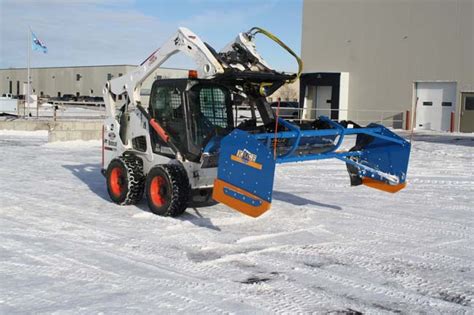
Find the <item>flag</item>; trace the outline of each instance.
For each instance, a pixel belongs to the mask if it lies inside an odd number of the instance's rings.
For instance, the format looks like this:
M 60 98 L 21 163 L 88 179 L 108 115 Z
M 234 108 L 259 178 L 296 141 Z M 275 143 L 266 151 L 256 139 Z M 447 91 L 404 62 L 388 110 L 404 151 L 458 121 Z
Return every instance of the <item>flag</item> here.
M 44 46 L 44 43 L 40 41 L 38 37 L 36 36 L 34 32 L 31 31 L 32 37 L 32 49 L 36 51 L 42 51 L 43 53 L 47 53 L 47 48 L 45 44 Z

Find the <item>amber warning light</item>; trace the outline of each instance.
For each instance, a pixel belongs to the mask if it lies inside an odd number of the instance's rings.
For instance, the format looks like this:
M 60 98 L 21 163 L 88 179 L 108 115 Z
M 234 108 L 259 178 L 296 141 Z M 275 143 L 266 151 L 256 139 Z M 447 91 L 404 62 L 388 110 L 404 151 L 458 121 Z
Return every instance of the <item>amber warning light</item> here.
M 188 78 L 193 79 L 199 78 L 198 77 L 198 72 L 195 70 L 189 70 L 188 74 Z

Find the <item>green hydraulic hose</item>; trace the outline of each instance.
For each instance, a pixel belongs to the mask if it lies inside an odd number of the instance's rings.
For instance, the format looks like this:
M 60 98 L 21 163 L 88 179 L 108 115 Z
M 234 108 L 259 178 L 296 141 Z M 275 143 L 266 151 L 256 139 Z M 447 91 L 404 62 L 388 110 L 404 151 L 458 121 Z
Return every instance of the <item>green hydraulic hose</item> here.
M 263 34 L 283 48 L 295 58 L 298 64 L 298 71 L 296 77 L 290 80 L 287 80 L 286 83 L 292 83 L 299 79 L 301 75 L 303 67 L 303 63 L 301 59 L 295 52 L 276 36 L 270 32 L 266 30 L 259 27 L 253 27 L 246 33 L 251 37 L 252 37 L 259 33 Z M 264 82 L 260 84 L 260 95 L 265 96 L 264 87 L 273 85 L 273 83 Z

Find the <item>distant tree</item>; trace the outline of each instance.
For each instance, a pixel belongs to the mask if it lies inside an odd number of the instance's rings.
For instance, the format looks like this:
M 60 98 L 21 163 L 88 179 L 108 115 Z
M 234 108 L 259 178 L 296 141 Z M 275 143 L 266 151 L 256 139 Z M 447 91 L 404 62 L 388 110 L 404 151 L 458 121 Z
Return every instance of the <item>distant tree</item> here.
M 283 102 L 287 100 L 291 101 L 297 98 L 297 93 L 295 89 L 291 86 L 288 84 L 287 84 L 283 86 L 278 90 L 279 94 L 279 96 Z

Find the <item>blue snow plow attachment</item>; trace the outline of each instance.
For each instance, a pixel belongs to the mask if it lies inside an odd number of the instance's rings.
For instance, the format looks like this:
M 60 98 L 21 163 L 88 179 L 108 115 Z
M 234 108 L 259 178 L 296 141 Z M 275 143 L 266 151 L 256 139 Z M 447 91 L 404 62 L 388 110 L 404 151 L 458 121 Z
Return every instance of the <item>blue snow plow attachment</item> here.
M 258 217 L 269 209 L 271 205 L 275 168 L 276 163 L 285 163 L 335 158 L 345 162 L 349 173 L 351 185 L 358 185 L 363 184 L 370 187 L 393 193 L 403 189 L 406 184 L 406 176 L 410 151 L 410 143 L 383 126 L 376 124 L 371 124 L 364 128 L 357 127 L 348 128 L 325 117 L 319 118 L 331 128 L 312 130 L 303 130 L 287 121 L 278 118 L 279 125 L 284 127 L 284 131 L 272 133 L 259 133 L 253 134 L 242 130 L 236 129 L 221 140 L 218 167 L 218 174 L 214 184 L 213 197 L 216 201 L 223 203 L 243 213 L 253 217 Z M 346 135 L 357 135 L 356 144 L 350 151 L 338 151 Z

